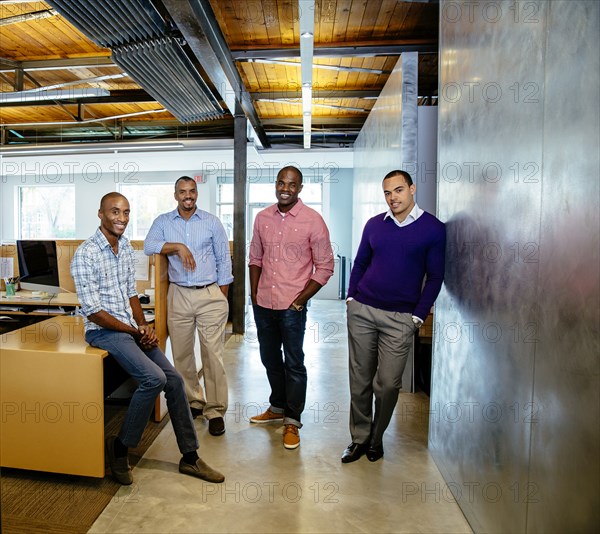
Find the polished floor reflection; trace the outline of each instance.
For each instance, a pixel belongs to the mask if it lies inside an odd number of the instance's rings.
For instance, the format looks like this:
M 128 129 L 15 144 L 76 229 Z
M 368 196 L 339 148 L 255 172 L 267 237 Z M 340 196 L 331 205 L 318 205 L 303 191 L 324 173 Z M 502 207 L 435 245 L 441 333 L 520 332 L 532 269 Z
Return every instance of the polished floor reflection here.
M 122 487 L 89 532 L 171 532 L 175 533 L 252 532 L 333 532 L 471 533 L 470 528 L 427 450 L 428 398 L 423 394 L 402 393 L 392 422 L 384 437 L 385 457 L 373 464 L 364 457 L 352 464 L 341 464 L 340 455 L 350 441 L 348 430 L 349 397 L 345 316 L 345 304 L 338 301 L 314 301 L 309 311 L 305 343 L 308 389 L 299 449 L 287 450 L 282 446 L 282 427 L 278 424 L 251 425 L 248 420 L 268 405 L 268 383 L 259 357 L 258 346 L 250 315 L 247 335 L 229 338 L 225 357 L 229 379 L 230 407 L 226 417 L 226 433 L 219 437 L 210 436 L 206 421 L 195 420 L 201 443 L 200 454 L 212 466 L 222 471 L 227 478 L 223 485 L 210 484 L 178 473 L 179 455 L 170 423 L 163 431 L 133 471 L 134 485 Z

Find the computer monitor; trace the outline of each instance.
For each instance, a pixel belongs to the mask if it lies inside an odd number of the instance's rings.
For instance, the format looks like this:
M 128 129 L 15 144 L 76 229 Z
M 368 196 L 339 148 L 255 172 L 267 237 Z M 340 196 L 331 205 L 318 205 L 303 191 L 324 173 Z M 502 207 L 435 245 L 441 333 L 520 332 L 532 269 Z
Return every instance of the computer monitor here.
M 37 291 L 46 292 L 50 294 L 57 294 L 61 292 L 57 257 L 57 247 L 55 241 L 45 240 L 17 240 L 17 254 L 21 288 L 33 291 Z

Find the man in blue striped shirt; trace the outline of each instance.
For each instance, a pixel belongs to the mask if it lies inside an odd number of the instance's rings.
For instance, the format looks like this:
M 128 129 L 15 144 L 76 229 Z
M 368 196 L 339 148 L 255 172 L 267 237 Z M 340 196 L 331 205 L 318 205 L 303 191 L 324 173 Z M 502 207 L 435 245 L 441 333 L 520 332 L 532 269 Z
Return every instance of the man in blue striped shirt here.
M 167 320 L 175 367 L 184 379 L 188 398 L 193 416 L 203 415 L 209 422 L 210 435 L 222 435 L 225 431 L 224 418 L 228 404 L 228 386 L 223 360 L 225 328 L 229 311 L 227 296 L 229 284 L 233 281 L 229 242 L 224 228 L 218 217 L 196 207 L 198 193 L 195 181 L 186 175 L 176 180 L 174 195 L 178 205 L 175 210 L 161 215 L 153 222 L 143 245 L 146 255 L 163 254 L 167 256 L 169 264 L 168 316 Z M 199 338 L 202 370 L 198 372 L 194 348 L 196 330 Z M 200 384 L 202 374 L 204 379 L 204 393 Z
M 152 327 L 146 323 L 135 287 L 134 253 L 130 243 L 123 235 L 129 221 L 130 207 L 126 197 L 113 191 L 102 198 L 98 214 L 101 224 L 94 235 L 83 243 L 75 253 L 70 267 L 82 312 L 85 318 L 85 339 L 91 345 L 106 350 L 139 385 L 134 393 L 118 436 L 109 436 L 106 441 L 107 451 L 112 474 L 121 484 L 130 485 L 133 481 L 128 459 L 128 449 L 138 445 L 159 393 L 165 391 L 168 409 L 179 448 L 183 456 L 179 464 L 179 471 L 212 482 L 223 482 L 223 475 L 208 466 L 197 454 L 198 442 L 182 379 L 158 346 L 158 339 Z

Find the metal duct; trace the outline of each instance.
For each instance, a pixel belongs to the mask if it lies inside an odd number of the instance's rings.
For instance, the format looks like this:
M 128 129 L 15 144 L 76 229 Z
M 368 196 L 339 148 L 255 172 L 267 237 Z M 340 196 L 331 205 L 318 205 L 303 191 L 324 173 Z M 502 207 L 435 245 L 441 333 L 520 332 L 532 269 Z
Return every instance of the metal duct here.
M 84 2 L 77 0 L 49 0 L 48 2 L 73 24 L 99 45 L 108 48 L 134 41 L 143 40 L 161 36 L 166 33 L 167 27 L 164 21 L 149 0 L 91 0 Z
M 169 109 L 183 123 L 223 117 L 223 110 L 204 81 L 178 43 L 172 38 L 163 38 L 113 48 L 113 60 L 127 72 L 150 94 Z
M 135 81 L 175 116 L 180 122 L 186 123 L 223 117 L 224 111 L 217 98 L 175 38 L 165 36 L 169 28 L 149 0 L 121 0 L 117 2 L 105 0 L 93 0 L 85 3 L 75 0 L 48 0 L 50 4 L 81 31 L 100 46 L 111 48 L 114 61 Z

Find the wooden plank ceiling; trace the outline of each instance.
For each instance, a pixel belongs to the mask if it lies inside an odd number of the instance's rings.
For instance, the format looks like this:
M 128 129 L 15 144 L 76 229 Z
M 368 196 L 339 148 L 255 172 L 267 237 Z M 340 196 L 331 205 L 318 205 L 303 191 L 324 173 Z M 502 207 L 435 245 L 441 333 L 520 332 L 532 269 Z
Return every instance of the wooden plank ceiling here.
M 0 1 L 0 118 L 3 146 L 78 141 L 114 141 L 148 138 L 233 138 L 232 112 L 221 98 L 226 112 L 222 119 L 182 124 L 111 60 L 111 50 L 96 45 L 47 2 Z M 315 146 L 351 146 L 397 61 L 402 47 L 411 46 L 426 52 L 419 55 L 419 93 L 424 104 L 437 103 L 437 54 L 438 4 L 434 2 L 409 2 L 393 0 L 316 0 L 313 75 L 313 134 L 317 134 Z M 299 0 L 201 0 L 214 14 L 212 24 L 222 35 L 245 89 L 249 93 L 259 122 L 272 146 L 283 143 L 302 147 L 302 118 L 299 43 Z M 2 100 L 2 94 L 41 88 L 69 90 L 88 88 L 105 89 L 111 96 L 56 101 L 44 100 L 17 104 Z M 169 19 L 168 1 L 151 0 L 163 18 Z M 195 62 L 193 47 L 185 50 Z M 173 23 L 173 35 L 179 30 Z

